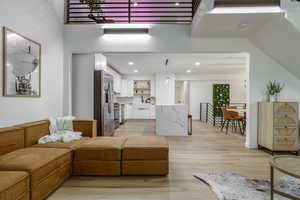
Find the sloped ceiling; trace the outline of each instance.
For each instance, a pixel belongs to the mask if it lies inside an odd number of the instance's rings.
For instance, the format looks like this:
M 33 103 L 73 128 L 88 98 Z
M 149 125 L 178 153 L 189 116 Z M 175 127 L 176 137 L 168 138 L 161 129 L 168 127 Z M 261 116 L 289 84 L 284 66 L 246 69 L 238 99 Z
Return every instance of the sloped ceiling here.
M 291 18 L 285 18 L 278 20 L 274 20 L 271 22 L 260 28 L 261 29 L 250 37 L 250 41 L 256 46 L 283 66 L 290 72 L 300 78 L 300 60 L 299 56 L 300 48 L 300 33 L 297 24 L 300 25 L 300 18 Z
M 300 79 L 300 60 L 299 56 L 300 48 L 300 2 L 297 2 L 289 0 L 282 0 L 281 5 L 282 11 L 278 12 L 260 13 L 218 13 L 214 13 L 213 10 L 200 10 L 202 13 L 200 19 L 195 20 L 192 27 L 192 37 L 239 37 L 248 38 L 250 42 L 288 70 L 288 71 L 296 76 Z
M 192 35 L 195 37 L 248 37 L 255 33 L 262 27 L 270 22 L 270 21 L 277 20 L 284 18 L 284 12 L 272 13 L 229 13 L 231 14 L 225 13 L 218 13 L 208 12 L 202 16 L 198 23 L 197 28 L 192 28 Z

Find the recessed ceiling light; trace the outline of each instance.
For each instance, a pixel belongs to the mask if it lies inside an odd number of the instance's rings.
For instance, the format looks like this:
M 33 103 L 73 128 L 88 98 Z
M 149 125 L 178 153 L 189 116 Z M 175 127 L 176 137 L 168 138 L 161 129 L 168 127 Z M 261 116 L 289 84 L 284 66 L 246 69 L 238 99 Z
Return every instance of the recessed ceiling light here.
M 202 63 L 199 62 L 196 62 L 195 65 L 198 66 Z
M 191 73 L 191 70 L 189 69 L 185 72 L 190 73 Z
M 138 73 L 138 70 L 134 70 L 134 73 Z
M 133 6 L 136 6 L 134 7 L 138 6 L 138 3 L 137 2 L 134 2 Z
M 176 1 L 175 6 L 179 6 L 181 4 L 177 2 Z
M 134 64 L 135 63 L 131 61 L 127 63 L 129 64 L 127 65 L 133 66 Z

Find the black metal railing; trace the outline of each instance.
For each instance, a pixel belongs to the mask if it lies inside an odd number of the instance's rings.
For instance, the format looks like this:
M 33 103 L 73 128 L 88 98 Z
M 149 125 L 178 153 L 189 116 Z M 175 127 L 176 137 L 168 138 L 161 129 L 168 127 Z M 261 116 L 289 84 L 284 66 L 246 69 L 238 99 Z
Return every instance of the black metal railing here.
M 221 125 L 221 124 L 223 121 L 223 116 L 222 112 L 221 107 L 216 107 L 214 106 L 210 103 L 200 103 L 200 121 L 211 124 L 214 126 L 216 126 Z M 229 105 L 232 106 L 242 107 L 246 109 L 246 104 L 244 103 L 231 103 L 227 105 L 223 105 L 224 107 Z
M 194 14 L 199 6 L 201 0 L 149 0 L 104 0 L 97 3 L 92 4 L 92 7 L 87 4 L 83 3 L 79 0 L 66 0 L 66 23 L 151 23 L 191 23 L 193 19 Z
M 215 108 L 212 104 L 208 103 L 200 103 L 200 121 L 202 121 L 206 123 L 213 124 L 211 125 L 215 126 L 220 123 L 222 122 L 220 121 L 222 117 L 218 116 L 218 108 Z

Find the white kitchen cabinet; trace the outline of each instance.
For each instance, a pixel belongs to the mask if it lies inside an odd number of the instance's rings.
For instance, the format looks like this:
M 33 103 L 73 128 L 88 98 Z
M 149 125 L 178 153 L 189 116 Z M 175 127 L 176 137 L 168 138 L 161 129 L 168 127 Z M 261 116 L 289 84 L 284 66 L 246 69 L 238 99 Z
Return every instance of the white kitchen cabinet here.
M 150 109 L 149 105 L 134 105 L 133 107 L 132 114 L 132 118 L 135 119 L 150 119 Z
M 156 95 L 155 91 L 157 91 L 155 89 L 156 85 L 156 81 L 152 79 L 151 82 L 151 97 L 155 97 Z
M 127 83 L 127 93 L 128 97 L 133 97 L 134 95 L 134 81 L 132 80 L 128 80 Z
M 156 119 L 155 112 L 155 105 L 151 105 L 150 108 L 150 119 Z
M 121 82 L 121 88 L 120 92 L 121 97 L 133 97 L 133 91 L 134 93 L 133 85 L 133 81 L 131 80 L 122 79 Z
M 107 73 L 111 74 L 113 77 L 114 81 L 113 88 L 114 92 L 119 93 L 121 93 L 121 75 L 109 67 L 107 69 Z
M 122 79 L 121 82 L 121 92 L 120 96 L 123 97 L 128 97 L 128 81 L 126 79 Z
M 125 119 L 133 119 L 132 114 L 133 109 L 131 108 L 134 106 L 127 104 L 125 106 Z
M 121 80 L 121 76 L 117 73 L 115 73 L 114 80 L 114 89 L 116 93 L 121 93 L 121 83 L 122 85 Z

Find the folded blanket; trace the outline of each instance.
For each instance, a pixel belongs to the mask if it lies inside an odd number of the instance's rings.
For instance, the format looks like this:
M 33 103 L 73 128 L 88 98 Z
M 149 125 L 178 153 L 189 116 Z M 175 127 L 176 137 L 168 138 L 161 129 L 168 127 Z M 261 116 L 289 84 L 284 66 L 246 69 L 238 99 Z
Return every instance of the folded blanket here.
M 50 135 L 45 136 L 39 139 L 38 144 L 43 144 L 51 142 L 70 142 L 76 140 L 80 140 L 82 136 L 81 137 L 82 133 L 80 132 L 74 132 L 73 127 L 73 120 L 76 118 L 72 116 L 68 116 L 70 117 L 51 118 L 49 119 L 50 123 L 49 129 L 50 133 Z

